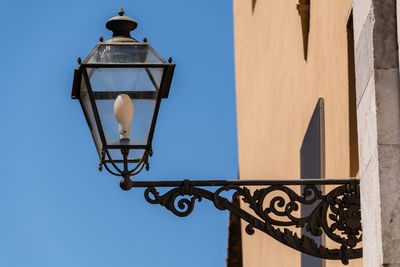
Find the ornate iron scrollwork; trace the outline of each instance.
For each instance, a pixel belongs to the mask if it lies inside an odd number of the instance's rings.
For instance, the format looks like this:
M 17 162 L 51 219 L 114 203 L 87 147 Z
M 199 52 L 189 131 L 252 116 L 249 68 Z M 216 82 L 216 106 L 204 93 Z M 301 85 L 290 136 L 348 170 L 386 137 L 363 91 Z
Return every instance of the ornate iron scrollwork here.
M 165 182 L 138 182 L 128 181 L 129 187 L 146 187 L 144 195 L 146 200 L 152 204 L 160 204 L 178 216 L 183 217 L 187 216 L 193 211 L 196 201 L 200 201 L 204 198 L 212 201 L 218 209 L 231 211 L 247 222 L 246 232 L 250 235 L 254 234 L 255 228 L 269 235 L 278 241 L 294 249 L 312 256 L 326 259 L 341 260 L 344 264 L 348 264 L 348 259 L 362 258 L 361 237 L 361 226 L 359 180 L 354 179 L 339 180 L 303 180 L 281 181 L 272 180 L 268 181 L 194 181 L 186 180 L 182 182 L 175 181 Z M 233 191 L 233 199 L 241 199 L 246 206 L 238 207 L 220 193 Z M 332 249 L 321 244 L 317 244 L 311 236 L 321 237 L 324 233 L 329 244 L 337 244 Z M 307 235 L 300 236 L 286 227 L 306 228 Z M 310 206 L 314 209 L 305 216 L 300 216 L 300 206 Z M 325 184 L 334 184 L 335 188 L 324 195 L 320 187 Z M 158 191 L 157 187 L 175 187 L 162 194 Z M 220 186 L 214 192 L 201 188 L 206 186 Z M 300 195 L 292 189 L 293 185 L 302 186 Z M 253 190 L 249 190 L 253 186 L 263 187 Z
M 152 149 L 146 150 L 143 155 L 141 159 L 137 161 L 135 166 L 133 168 L 129 168 L 129 162 L 128 160 L 129 150 L 125 149 L 121 149 L 121 154 L 123 155 L 123 159 L 121 163 L 123 163 L 123 168 L 118 167 L 116 163 L 117 161 L 113 160 L 108 150 L 103 150 L 101 154 L 101 158 L 99 164 L 99 170 L 102 171 L 104 166 L 107 171 L 111 174 L 115 176 L 119 176 L 123 177 L 121 181 L 121 186 L 123 190 L 128 190 L 131 188 L 124 188 L 125 184 L 124 183 L 125 180 L 130 180 L 130 177 L 136 175 L 141 172 L 144 168 L 148 171 L 150 167 L 148 160 L 153 154 Z M 107 163 L 111 164 L 112 168 Z

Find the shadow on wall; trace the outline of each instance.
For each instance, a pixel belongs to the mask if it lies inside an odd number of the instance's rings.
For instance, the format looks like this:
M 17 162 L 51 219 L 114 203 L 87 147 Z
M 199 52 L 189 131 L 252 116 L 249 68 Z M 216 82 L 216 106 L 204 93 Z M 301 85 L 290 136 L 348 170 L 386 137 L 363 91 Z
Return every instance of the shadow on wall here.
M 308 125 L 300 150 L 300 167 L 301 179 L 309 179 L 324 178 L 325 174 L 325 148 L 324 115 L 324 98 L 319 98 L 315 107 L 311 118 Z
M 300 151 L 300 167 L 301 179 L 321 179 L 325 177 L 325 143 L 324 120 L 324 102 L 323 98 L 319 98 L 315 107 L 302 143 Z M 323 267 L 323 260 L 319 258 L 314 257 L 301 253 L 301 267 Z M 301 217 L 306 217 L 314 210 L 318 203 L 314 205 L 301 205 Z M 305 227 L 301 229 L 302 235 L 305 235 L 313 239 L 317 244 L 321 244 L 323 241 L 321 237 L 315 237 L 309 234 Z M 302 185 L 302 191 L 305 189 Z M 319 188 L 321 190 L 320 185 Z
M 252 0 L 252 13 L 254 14 L 255 7 L 257 2 L 257 0 Z

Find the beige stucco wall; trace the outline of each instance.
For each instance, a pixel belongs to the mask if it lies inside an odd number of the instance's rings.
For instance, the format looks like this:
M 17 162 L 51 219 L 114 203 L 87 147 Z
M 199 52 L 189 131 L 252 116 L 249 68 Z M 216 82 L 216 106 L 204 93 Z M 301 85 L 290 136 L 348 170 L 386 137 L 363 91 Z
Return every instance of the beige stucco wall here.
M 236 75 L 237 113 L 239 152 L 239 179 L 292 179 L 300 177 L 300 147 L 313 111 L 319 97 L 323 97 L 325 102 L 326 162 L 326 178 L 342 178 L 349 177 L 349 135 L 347 53 L 347 40 L 346 25 L 351 7 L 351 0 L 335 0 L 311 1 L 311 14 L 308 53 L 307 62 L 303 56 L 303 43 L 300 17 L 296 8 L 297 0 L 234 0 L 235 71 Z M 282 245 L 268 236 L 257 232 L 252 237 L 242 232 L 244 267 L 279 266 L 300 266 L 300 253 Z M 342 266 L 340 262 L 328 261 L 326 267 Z M 361 266 L 361 260 L 351 262 L 351 266 Z M 253 13 L 252 6 L 255 2 L 255 8 Z M 242 222 L 242 230 L 246 225 Z

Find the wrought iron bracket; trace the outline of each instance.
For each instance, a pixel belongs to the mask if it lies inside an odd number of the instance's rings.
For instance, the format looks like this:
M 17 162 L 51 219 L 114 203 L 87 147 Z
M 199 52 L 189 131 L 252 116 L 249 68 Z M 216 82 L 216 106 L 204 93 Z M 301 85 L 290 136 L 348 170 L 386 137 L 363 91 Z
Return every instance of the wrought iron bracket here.
M 355 179 L 323 179 L 291 180 L 237 180 L 229 181 L 225 180 L 171 181 L 133 181 L 128 177 L 124 177 L 121 182 L 121 188 L 127 190 L 134 188 L 145 188 L 144 197 L 149 203 L 162 205 L 174 214 L 180 217 L 188 216 L 194 209 L 196 201 L 200 201 L 204 198 L 213 202 L 216 208 L 223 210 L 228 210 L 247 222 L 246 233 L 252 235 L 257 229 L 269 235 L 281 243 L 306 254 L 320 258 L 335 260 L 341 260 L 343 264 L 348 264 L 349 260 L 362 257 L 361 238 L 361 226 L 359 180 Z M 300 212 L 300 207 L 309 206 L 313 210 L 303 217 Z M 322 236 L 326 236 L 324 244 L 319 244 L 312 238 Z M 229 191 L 233 193 L 232 201 L 220 194 Z M 233 199 L 238 199 L 242 201 L 239 207 L 233 203 Z M 303 235 L 299 236 L 295 228 L 303 228 Z M 160 188 L 168 188 L 165 193 L 160 193 Z M 213 187 L 215 190 L 208 190 L 203 187 Z M 329 192 L 325 192 L 329 188 Z

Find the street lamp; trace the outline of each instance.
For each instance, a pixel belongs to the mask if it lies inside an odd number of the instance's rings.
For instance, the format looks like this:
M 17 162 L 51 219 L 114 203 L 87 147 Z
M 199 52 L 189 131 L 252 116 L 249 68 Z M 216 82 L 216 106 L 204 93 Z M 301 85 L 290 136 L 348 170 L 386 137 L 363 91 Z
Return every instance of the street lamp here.
M 177 216 L 186 217 L 193 211 L 196 201 L 208 198 L 219 210 L 228 210 L 248 223 L 245 231 L 249 234 L 253 234 L 255 229 L 264 232 L 280 242 L 292 248 L 315 257 L 340 260 L 346 265 L 349 259 L 362 258 L 359 179 L 258 180 L 142 181 L 132 181 L 130 177 L 136 175 L 145 167 L 149 169 L 148 157 L 152 155 L 152 141 L 161 100 L 168 96 L 175 65 L 171 63 L 171 58 L 166 62 L 145 40 L 141 43 L 130 36 L 130 31 L 136 28 L 137 23 L 129 17 L 124 16 L 124 11 L 120 8 L 119 16 L 111 18 L 105 26 L 113 32 L 113 37 L 106 42 L 102 39 L 84 61 L 78 60 L 79 66 L 75 69 L 72 92 L 72 99 L 79 99 L 100 159 L 99 168 L 105 167 L 111 174 L 122 177 L 120 185 L 123 190 L 139 187 L 146 188 L 144 196 L 149 203 L 162 205 Z M 331 241 L 326 244 L 317 244 L 312 236 L 321 236 L 323 233 Z M 232 191 L 234 200 L 242 200 L 239 207 L 233 200 L 229 200 L 221 195 L 224 191 Z M 287 227 L 303 228 L 308 234 L 300 237 Z M 309 206 L 312 211 L 305 215 L 299 216 L 299 208 Z M 327 192 L 323 192 L 321 185 L 331 185 L 336 187 Z M 169 188 L 163 195 L 157 188 Z M 301 186 L 300 190 L 294 191 L 292 186 Z M 204 188 L 213 187 L 213 191 Z
M 102 38 L 86 59 L 78 65 L 75 71 L 74 76 L 72 94 L 72 99 L 79 99 L 94 141 L 100 160 L 100 170 L 103 166 L 112 174 L 123 177 L 121 184 L 122 189 L 129 189 L 128 184 L 129 177 L 137 174 L 145 167 L 149 169 L 148 157 L 152 155 L 152 141 L 161 100 L 168 97 L 170 87 L 175 65 L 171 63 L 171 59 L 167 62 L 148 44 L 146 38 L 143 42 L 139 42 L 130 36 L 130 32 L 137 27 L 137 23 L 131 18 L 124 16 L 124 11 L 120 8 L 119 16 L 113 17 L 107 22 L 106 27 L 113 32 L 113 37 L 104 43 Z M 132 163 L 136 165 L 131 169 L 127 166 Z M 117 163 L 123 163 L 123 168 L 118 167 Z

